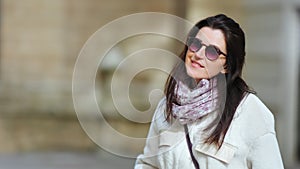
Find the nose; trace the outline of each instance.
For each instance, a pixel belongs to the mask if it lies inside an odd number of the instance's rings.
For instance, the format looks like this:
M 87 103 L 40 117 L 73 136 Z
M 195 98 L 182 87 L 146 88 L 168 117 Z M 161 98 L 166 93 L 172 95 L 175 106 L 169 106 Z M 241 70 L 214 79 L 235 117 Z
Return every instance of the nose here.
M 193 59 L 197 60 L 204 59 L 205 59 L 205 47 L 201 47 L 203 48 L 200 48 L 200 50 L 196 52 L 194 52 Z

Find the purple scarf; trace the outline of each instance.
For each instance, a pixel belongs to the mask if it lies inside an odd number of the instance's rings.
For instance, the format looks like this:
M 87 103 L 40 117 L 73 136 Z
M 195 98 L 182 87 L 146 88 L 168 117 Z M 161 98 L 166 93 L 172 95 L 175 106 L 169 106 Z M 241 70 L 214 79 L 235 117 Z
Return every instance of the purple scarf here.
M 217 80 L 218 79 L 214 78 L 209 80 L 205 79 L 202 79 L 197 85 L 194 89 L 191 89 L 180 81 L 177 84 L 175 88 L 176 94 L 175 93 L 175 98 L 177 102 L 177 104 L 173 103 L 172 107 L 173 111 L 173 116 L 177 119 L 178 119 L 181 124 L 187 124 L 188 122 L 192 122 L 197 120 L 215 110 L 216 110 L 218 103 L 218 99 Z

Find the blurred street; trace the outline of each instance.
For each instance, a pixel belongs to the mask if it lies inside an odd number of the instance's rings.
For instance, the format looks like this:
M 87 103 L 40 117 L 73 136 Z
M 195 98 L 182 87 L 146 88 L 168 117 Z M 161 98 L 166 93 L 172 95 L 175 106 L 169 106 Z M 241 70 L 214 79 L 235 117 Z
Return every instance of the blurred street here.
M 135 159 L 123 158 L 105 152 L 93 153 L 88 153 L 66 152 L 49 152 L 45 153 L 39 152 L 37 153 L 30 153 L 8 154 L 0 154 L 0 169 L 132 169 L 134 165 Z
M 62 152 L 32 153 L 6 154 L 0 154 L 0 169 L 133 169 L 135 159 L 124 158 L 113 155 L 106 152 L 102 152 L 92 153 L 66 152 Z M 288 169 L 300 169 L 300 164 L 291 168 L 285 168 Z

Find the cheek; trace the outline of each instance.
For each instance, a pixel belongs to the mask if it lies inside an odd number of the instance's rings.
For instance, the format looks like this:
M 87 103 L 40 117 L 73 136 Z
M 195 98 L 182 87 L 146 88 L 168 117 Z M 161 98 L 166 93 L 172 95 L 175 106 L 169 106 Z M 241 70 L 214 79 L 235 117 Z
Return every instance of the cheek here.
M 220 73 L 221 71 L 221 74 L 224 69 L 223 65 L 225 65 L 220 63 L 218 64 L 211 64 L 207 66 L 208 73 L 210 76 L 211 77 L 216 75 Z
M 189 53 L 188 50 L 185 56 L 185 62 L 189 61 L 192 55 L 190 51 Z
M 188 60 L 188 55 L 185 55 L 185 61 L 184 59 L 185 63 L 187 63 L 189 59 Z

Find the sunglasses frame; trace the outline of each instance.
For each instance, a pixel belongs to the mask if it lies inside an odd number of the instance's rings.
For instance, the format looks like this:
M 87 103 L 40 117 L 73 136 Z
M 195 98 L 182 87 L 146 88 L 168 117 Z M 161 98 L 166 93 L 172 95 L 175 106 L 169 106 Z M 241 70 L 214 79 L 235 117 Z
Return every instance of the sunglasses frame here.
M 212 61 L 217 60 L 220 56 L 221 55 L 225 55 L 223 56 L 227 57 L 227 54 L 226 54 L 220 50 L 217 46 L 211 44 L 207 45 L 203 43 L 202 42 L 199 38 L 193 37 L 188 37 L 187 42 L 186 44 L 189 50 L 195 53 L 198 52 L 203 46 L 207 47 L 205 49 L 205 55 L 208 60 Z M 212 59 L 209 57 L 207 57 L 207 49 L 211 48 L 212 47 L 217 52 L 218 56 L 217 55 L 216 59 Z M 198 49 L 194 50 L 191 50 L 190 47 L 194 42 L 196 39 L 200 45 Z

